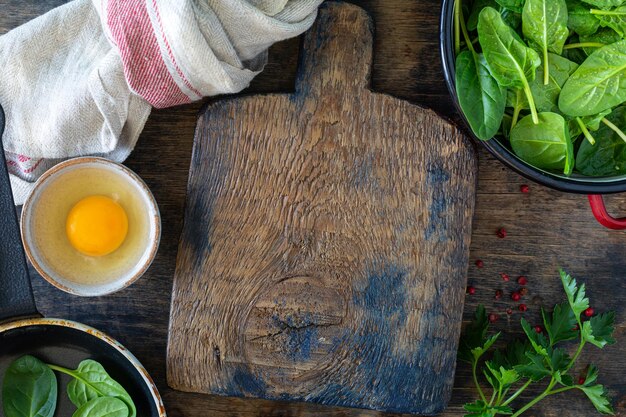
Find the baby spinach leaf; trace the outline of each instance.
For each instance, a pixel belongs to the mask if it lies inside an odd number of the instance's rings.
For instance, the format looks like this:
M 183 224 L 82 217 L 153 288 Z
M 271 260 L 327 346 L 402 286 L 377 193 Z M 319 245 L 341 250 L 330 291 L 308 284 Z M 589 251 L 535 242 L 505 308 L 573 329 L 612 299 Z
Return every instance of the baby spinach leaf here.
M 562 170 L 566 175 L 570 175 L 573 169 L 574 162 L 573 147 L 564 118 L 556 113 L 545 112 L 538 115 L 539 122 L 535 125 L 529 115 L 525 117 L 511 130 L 510 143 L 516 155 L 528 163 L 538 168 L 552 170 Z
M 567 45 L 572 44 L 579 44 L 580 42 L 578 35 L 571 35 L 568 43 L 564 48 L 561 55 L 565 58 L 580 65 L 587 58 L 587 54 L 585 53 L 584 49 L 579 47 L 573 48 L 568 48 Z
M 607 9 L 613 7 L 617 7 L 623 5 L 626 1 L 626 0 L 582 0 L 586 3 L 593 6 L 598 7 L 596 8 Z
M 626 174 L 626 143 L 619 136 L 619 135 L 603 123 L 594 135 L 597 143 L 593 146 L 588 143 L 583 142 L 577 154 L 576 167 L 577 171 L 584 175 L 596 177 L 611 176 Z M 626 127 L 626 109 L 623 107 L 619 107 L 610 114 L 607 119 L 622 128 Z
M 521 13 L 516 12 L 508 9 L 502 8 L 500 11 L 503 21 L 509 26 L 515 30 L 521 29 L 522 19 Z
M 543 112 L 558 112 L 558 98 L 563 86 L 572 73 L 578 68 L 578 64 L 560 56 L 555 54 L 549 53 L 549 81 L 547 85 L 543 83 L 543 68 L 539 67 L 536 78 L 531 82 L 530 86 L 535 102 L 538 111 Z
M 570 116 L 586 116 L 593 115 L 622 103 L 626 100 L 626 39 L 612 44 L 602 47 L 589 56 L 579 67 L 566 82 L 559 97 L 559 107 L 562 112 Z
M 487 7 L 479 14 L 478 31 L 480 44 L 491 73 L 501 86 L 518 88 L 522 88 L 528 100 L 534 122 L 538 121 L 534 102 L 529 84 L 535 77 L 536 68 L 542 63 L 536 52 L 520 41 L 515 31 L 508 26 L 497 11 L 491 7 Z
M 77 409 L 71 417 L 129 417 L 129 408 L 124 402 L 119 399 L 112 397 L 97 397 L 84 404 Z
M 482 140 L 491 139 L 498 131 L 505 109 L 505 91 L 497 82 L 490 73 L 483 55 L 474 53 L 470 51 L 463 51 L 456 59 L 456 72 L 455 81 L 460 105 L 475 135 Z
M 577 0 L 567 0 L 568 16 L 568 20 L 567 25 L 569 29 L 580 35 L 590 35 L 596 32 L 600 25 L 599 19 L 590 12 L 591 7 L 582 3 Z
M 495 9 L 500 9 L 500 7 L 496 0 L 476 0 L 472 3 L 471 10 L 469 16 L 467 20 L 467 29 L 471 31 L 476 30 L 478 22 L 479 15 L 483 8 L 487 7 L 491 7 Z
M 580 35 L 579 40 L 582 43 L 595 43 L 599 44 L 606 45 L 612 44 L 621 40 L 623 38 L 616 32 L 610 28 L 601 28 L 594 33 L 590 35 Z M 598 47 L 584 47 L 583 50 L 585 54 L 590 55 L 594 52 L 600 48 Z
M 3 409 L 6 417 L 53 417 L 56 408 L 57 398 L 57 382 L 56 377 L 49 367 L 38 359 L 32 356 L 26 355 L 12 362 L 5 374 L 2 387 Z
M 504 8 L 513 11 L 517 13 L 522 13 L 523 8 L 525 3 L 525 0 L 496 0 L 498 4 L 499 4 Z
M 599 21 L 602 27 L 608 27 L 612 29 L 622 37 L 624 37 L 626 33 L 626 6 L 622 6 L 615 9 L 606 11 L 600 10 L 591 10 L 591 12 Z
M 579 124 L 576 119 L 580 119 L 586 128 L 591 131 L 596 131 L 600 128 L 601 120 L 612 112 L 612 109 L 608 109 L 598 114 L 591 116 L 580 117 L 574 118 L 568 120 L 568 125 L 571 137 L 575 137 L 583 133 Z
M 122 386 L 112 378 L 108 374 L 101 364 L 92 360 L 83 360 L 75 371 L 54 365 L 49 365 L 51 369 L 70 375 L 74 378 L 68 385 L 67 392 L 70 399 L 78 408 L 98 397 L 115 397 L 120 399 L 127 405 L 130 412 L 129 417 L 135 417 L 136 413 L 136 408 L 130 396 Z
M 564 0 L 527 0 L 524 6 L 522 16 L 522 28 L 524 35 L 530 42 L 532 47 L 543 55 L 544 65 L 544 76 L 543 83 L 548 85 L 549 77 L 549 61 L 548 52 L 561 53 L 569 32 L 567 27 L 568 17 L 567 5 Z

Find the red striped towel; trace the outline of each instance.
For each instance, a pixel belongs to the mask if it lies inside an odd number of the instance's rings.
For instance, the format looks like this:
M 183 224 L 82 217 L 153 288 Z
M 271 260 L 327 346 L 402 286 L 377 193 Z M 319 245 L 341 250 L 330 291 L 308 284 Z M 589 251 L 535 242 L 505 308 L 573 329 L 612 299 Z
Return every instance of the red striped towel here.
M 0 101 L 8 118 L 3 140 L 17 205 L 23 203 L 36 179 L 47 169 L 64 159 L 85 155 L 98 155 L 122 162 L 133 149 L 152 107 L 163 108 L 189 103 L 205 96 L 238 92 L 247 86 L 265 65 L 267 48 L 275 42 L 298 35 L 311 26 L 321 0 L 74 0 L 0 37 L 0 65 L 5 73 L 0 79 Z

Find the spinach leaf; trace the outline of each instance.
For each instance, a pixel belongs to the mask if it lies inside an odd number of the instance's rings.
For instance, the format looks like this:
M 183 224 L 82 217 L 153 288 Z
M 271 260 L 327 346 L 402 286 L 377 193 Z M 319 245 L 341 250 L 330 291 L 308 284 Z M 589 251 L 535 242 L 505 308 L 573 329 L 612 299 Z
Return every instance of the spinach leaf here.
M 579 39 L 581 43 L 597 43 L 607 45 L 620 41 L 623 38 L 613 30 L 609 28 L 600 28 L 596 33 L 589 35 L 580 35 Z M 583 49 L 586 54 L 590 55 L 598 49 L 598 47 L 584 47 Z
M 504 22 L 509 26 L 515 30 L 521 29 L 522 18 L 521 14 L 504 8 L 501 11 L 501 15 Z
M 586 116 L 593 115 L 620 104 L 626 100 L 626 39 L 612 44 L 602 47 L 589 56 L 572 75 L 564 85 L 559 98 L 559 107 L 562 112 L 570 116 Z
M 505 104 L 505 90 L 499 86 L 497 82 L 490 73 L 483 55 L 474 53 L 470 51 L 464 51 L 457 57 L 455 82 L 461 108 L 471 127 L 476 136 L 482 140 L 491 139 L 497 132 L 504 114 Z
M 84 404 L 75 411 L 72 417 L 129 417 L 129 407 L 122 401 L 113 397 L 97 397 Z
M 599 19 L 590 12 L 590 6 L 584 4 L 577 0 L 567 0 L 568 16 L 568 20 L 567 25 L 569 29 L 580 35 L 590 35 L 596 32 L 600 25 Z
M 476 0 L 472 3 L 471 10 L 469 16 L 467 20 L 467 29 L 472 31 L 477 29 L 478 19 L 479 15 L 483 8 L 487 7 L 491 7 L 495 9 L 500 9 L 500 7 L 496 0 Z
M 4 376 L 2 392 L 4 413 L 6 417 L 53 417 L 56 408 L 57 398 L 57 382 L 56 377 L 46 364 L 34 357 L 27 355 L 19 358 L 11 363 Z
M 622 6 L 615 9 L 606 11 L 593 9 L 591 12 L 599 21 L 601 26 L 608 27 L 612 29 L 622 37 L 624 37 L 626 33 L 626 6 Z
M 611 176 L 626 174 L 626 143 L 620 138 L 618 134 L 603 123 L 594 135 L 597 143 L 593 146 L 586 141 L 583 142 L 578 152 L 576 162 L 576 167 L 577 171 L 586 176 L 598 177 Z M 626 128 L 626 107 L 619 107 L 606 118 L 623 129 Z
M 574 162 L 573 147 L 564 118 L 559 114 L 548 112 L 539 113 L 539 123 L 535 124 L 529 116 L 524 117 L 511 131 L 510 143 L 515 154 L 523 160 L 537 168 L 551 170 L 563 170 L 566 176 L 572 173 Z
M 97 397 L 115 397 L 120 399 L 127 405 L 130 412 L 129 417 L 135 417 L 136 413 L 136 408 L 131 398 L 127 392 L 120 384 L 110 377 L 102 365 L 96 361 L 90 360 L 83 360 L 75 371 L 54 365 L 49 365 L 51 369 L 70 375 L 74 378 L 68 385 L 67 392 L 70 399 L 78 408 Z
M 524 6 L 525 0 L 496 0 L 498 4 L 499 4 L 504 8 L 513 11 L 517 13 L 522 13 L 522 11 Z
M 535 100 L 537 110 L 541 112 L 558 112 L 558 98 L 565 83 L 578 67 L 578 64 L 556 54 L 549 53 L 549 77 L 547 85 L 543 83 L 543 67 L 538 68 L 537 76 L 530 85 L 531 91 Z
M 581 39 L 576 35 L 572 35 L 569 39 L 569 43 L 565 45 L 561 55 L 565 58 L 580 65 L 587 58 L 587 54 L 585 52 L 583 48 L 578 47 L 574 47 L 568 48 L 568 45 L 573 44 L 579 44 Z
M 596 115 L 581 117 L 581 122 L 591 131 L 597 131 L 600 126 L 601 120 L 612 112 L 612 109 L 608 109 Z M 571 137 L 576 137 L 582 133 L 581 129 L 578 123 L 575 118 L 568 120 L 568 124 Z
M 586 3 L 593 6 L 598 7 L 596 8 L 607 9 L 613 7 L 617 7 L 623 5 L 626 1 L 626 0 L 582 0 Z
M 487 7 L 479 14 L 478 31 L 480 44 L 491 73 L 500 85 L 506 87 L 522 88 L 529 103 L 533 121 L 538 122 L 536 110 L 529 84 L 535 77 L 536 68 L 542 63 L 536 52 L 520 41 L 517 35 L 502 19 L 499 13 L 491 7 Z
M 527 0 L 524 6 L 522 16 L 522 29 L 525 36 L 530 42 L 532 47 L 543 55 L 544 67 L 544 76 L 543 83 L 547 85 L 549 81 L 549 63 L 548 52 L 552 52 L 561 54 L 569 33 L 567 26 L 568 18 L 568 14 L 567 5 L 564 0 Z

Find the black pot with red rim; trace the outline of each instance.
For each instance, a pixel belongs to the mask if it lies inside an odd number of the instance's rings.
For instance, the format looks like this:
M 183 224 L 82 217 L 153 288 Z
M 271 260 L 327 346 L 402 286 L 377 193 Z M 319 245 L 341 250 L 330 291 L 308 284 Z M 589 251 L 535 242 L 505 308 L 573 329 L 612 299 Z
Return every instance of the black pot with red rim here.
M 18 224 L 6 163 L 2 149 L 2 135 L 4 127 L 4 113 L 0 105 L 0 231 L 1 235 L 0 240 L 0 382 L 6 370 L 14 360 L 24 355 L 32 355 L 47 363 L 51 363 L 68 368 L 76 368 L 83 359 L 93 359 L 102 364 L 111 377 L 121 384 L 132 398 L 137 410 L 137 416 L 167 417 L 158 389 L 146 370 L 138 360 L 116 340 L 93 328 L 80 323 L 62 319 L 44 318 L 38 313 L 32 291 Z M 59 375 L 61 383 L 55 416 L 71 416 L 76 408 L 64 393 L 69 379 L 64 375 Z
M 506 166 L 527 178 L 541 184 L 560 191 L 582 194 L 587 194 L 589 199 L 592 211 L 597 220 L 605 227 L 616 230 L 626 230 L 626 218 L 614 218 L 608 213 L 602 195 L 614 193 L 626 192 L 626 175 L 614 177 L 595 178 L 575 175 L 568 177 L 536 168 L 530 165 L 519 158 L 508 148 L 496 139 L 485 141 L 474 138 L 479 142 L 492 154 Z M 455 0 L 443 0 L 440 24 L 440 44 L 444 75 L 450 93 L 456 107 L 466 124 L 467 128 L 471 131 L 460 107 L 455 86 L 455 61 L 453 27 Z

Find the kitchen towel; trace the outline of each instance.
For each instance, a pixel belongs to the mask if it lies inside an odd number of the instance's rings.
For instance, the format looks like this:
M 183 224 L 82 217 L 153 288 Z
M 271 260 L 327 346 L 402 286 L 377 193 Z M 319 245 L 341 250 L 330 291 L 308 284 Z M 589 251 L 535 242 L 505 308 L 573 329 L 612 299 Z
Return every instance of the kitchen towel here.
M 47 169 L 64 159 L 86 155 L 102 156 L 120 162 L 130 154 L 153 107 L 164 108 L 193 102 L 205 96 L 239 92 L 262 70 L 267 58 L 267 50 L 273 43 L 302 34 L 315 20 L 317 9 L 323 0 L 74 0 L 7 33 L 0 37 L 0 102 L 6 113 L 6 128 L 3 141 L 16 203 L 23 204 L 37 178 Z

